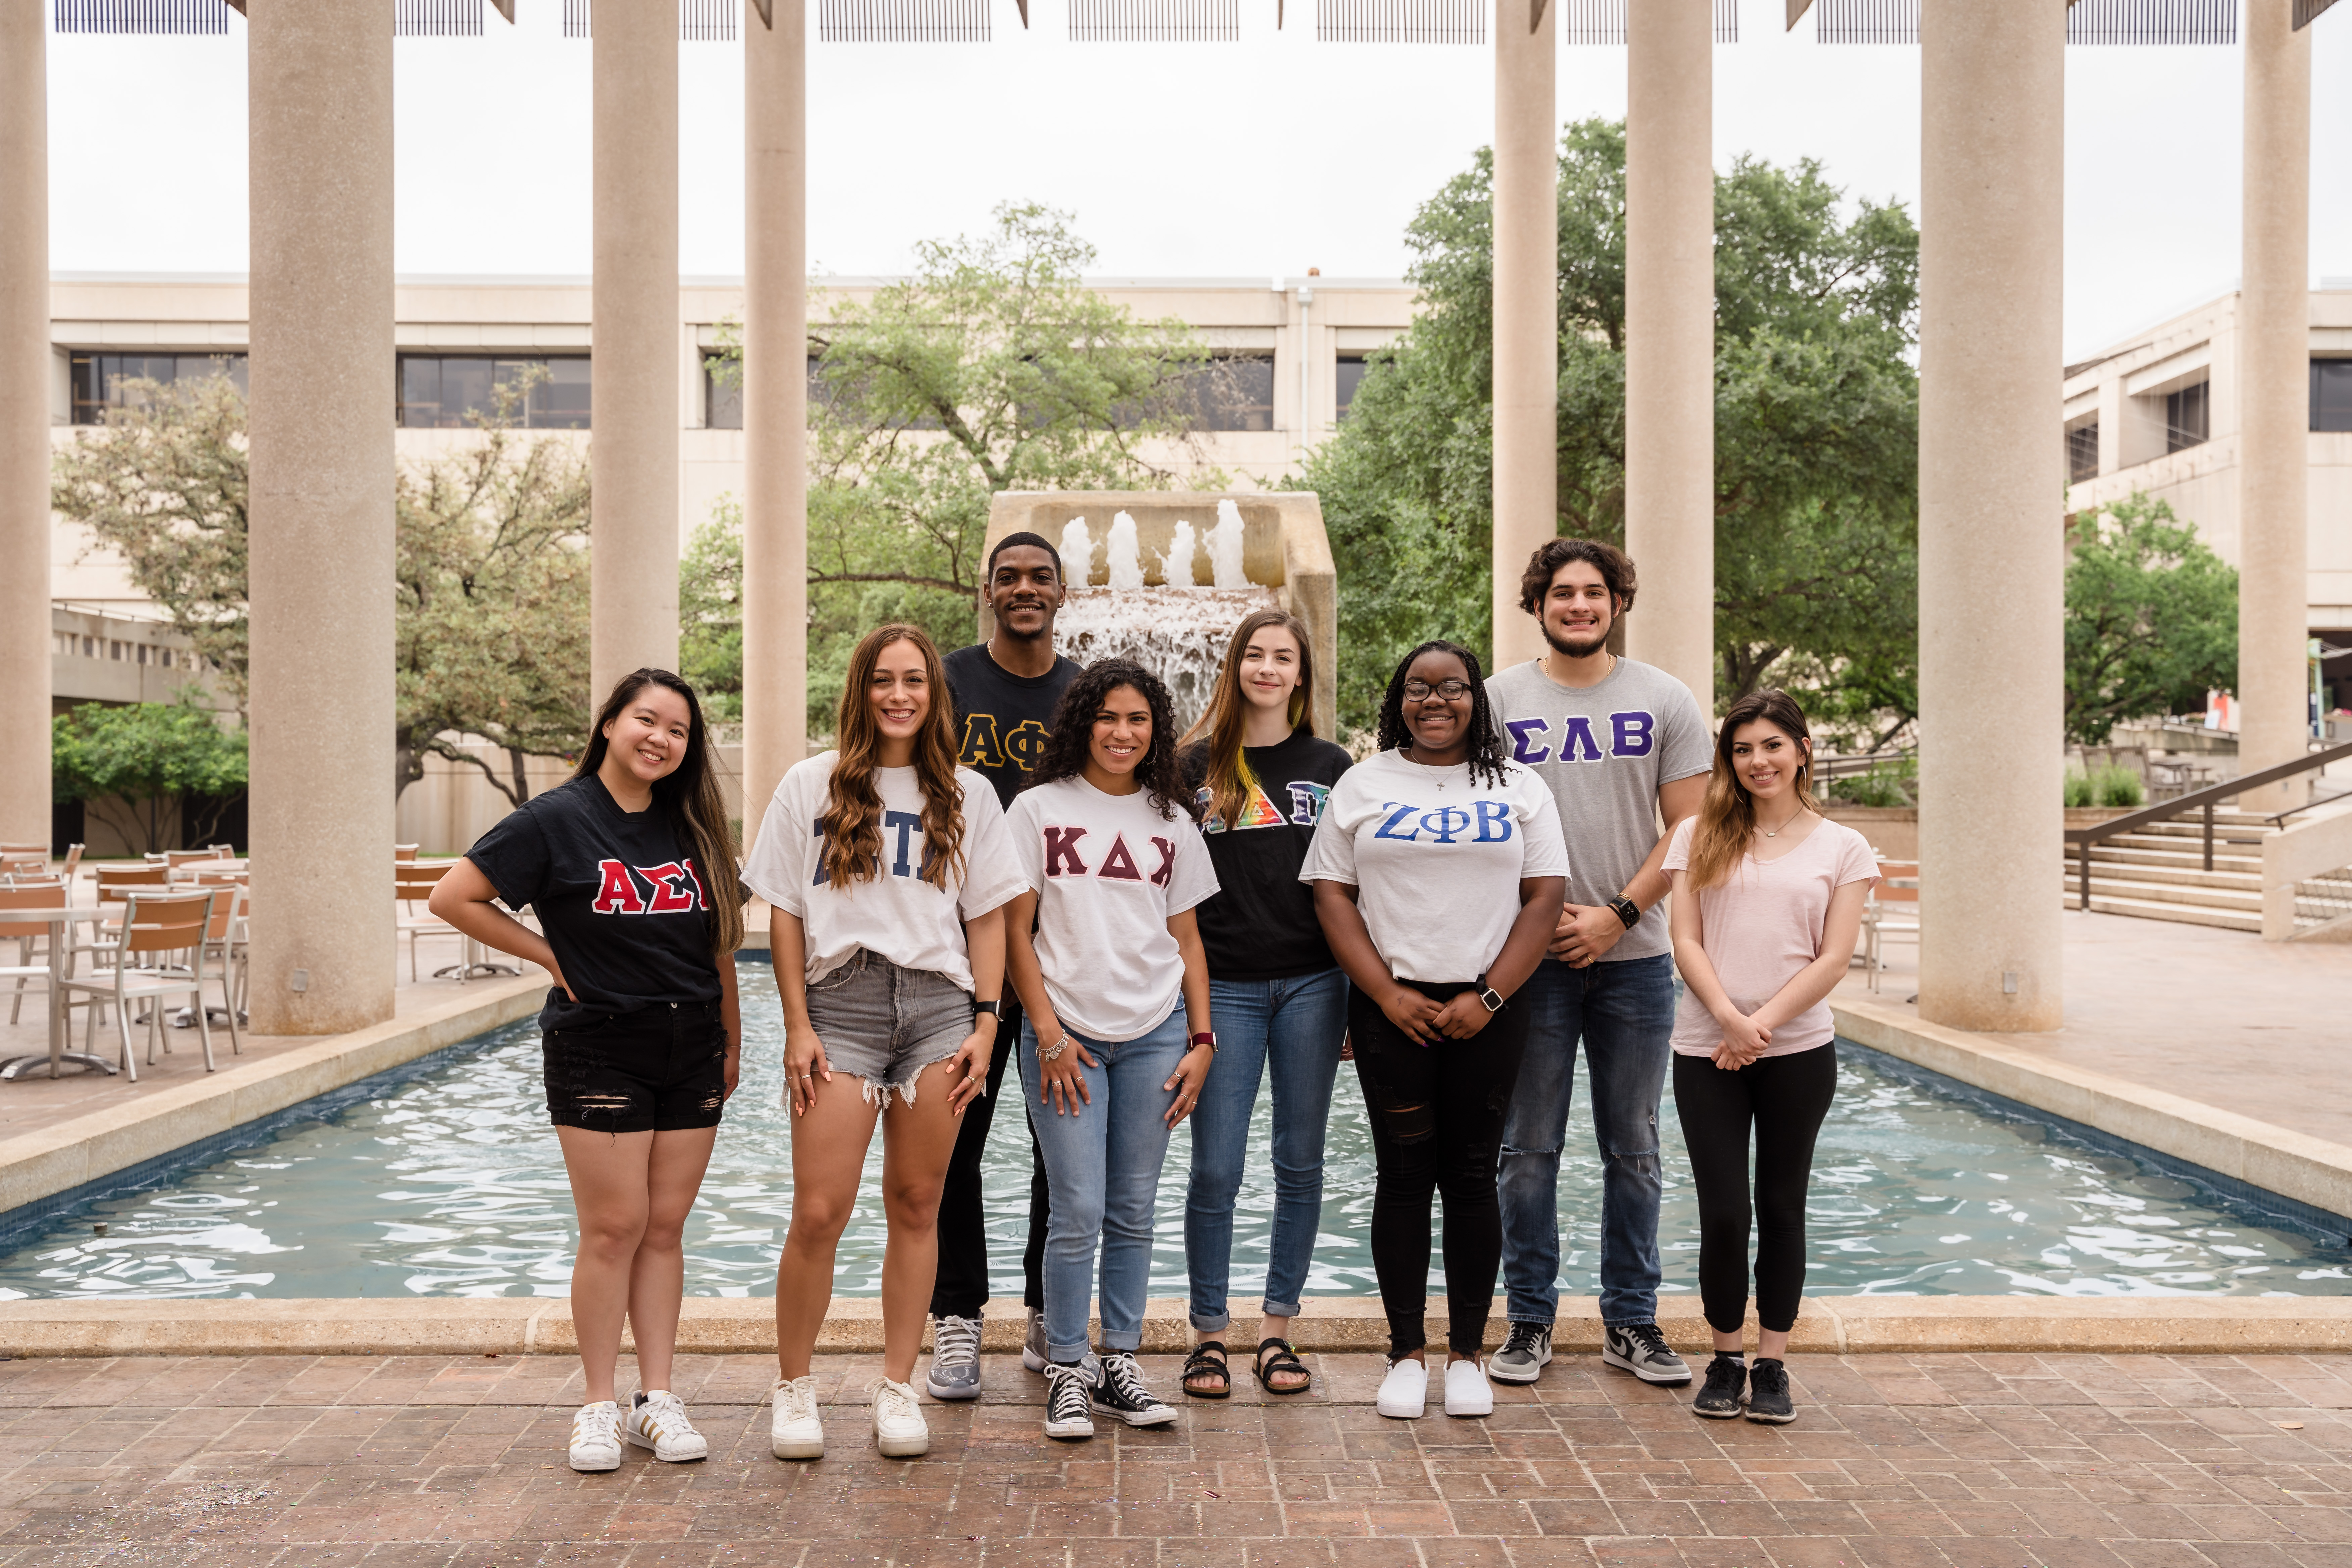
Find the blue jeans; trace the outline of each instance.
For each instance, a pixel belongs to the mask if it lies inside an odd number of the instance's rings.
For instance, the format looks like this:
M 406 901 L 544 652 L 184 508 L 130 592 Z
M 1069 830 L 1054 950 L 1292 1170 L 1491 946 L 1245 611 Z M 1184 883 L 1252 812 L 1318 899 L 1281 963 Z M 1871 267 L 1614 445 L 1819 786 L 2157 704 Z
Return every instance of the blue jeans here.
M 1234 1217 L 1261 1079 L 1270 1064 L 1273 1090 L 1272 1144 L 1276 1206 L 1262 1313 L 1272 1316 L 1296 1317 L 1319 1227 L 1327 1125 L 1347 1022 L 1348 982 L 1335 966 L 1314 973 L 1269 981 L 1211 981 L 1211 1005 L 1219 1050 L 1191 1121 L 1192 1152 L 1184 1224 L 1192 1328 L 1205 1333 L 1222 1332 L 1232 1323 L 1227 1300 Z
M 1088 1348 L 1089 1310 L 1099 1249 L 1101 1342 L 1108 1350 L 1139 1350 L 1154 1232 L 1154 1201 L 1171 1131 L 1163 1120 L 1176 1097 L 1162 1088 L 1186 1052 L 1186 1016 L 1181 1005 L 1165 1022 L 1137 1039 L 1109 1044 L 1070 1034 L 1070 1052 L 1083 1043 L 1098 1065 L 1077 1067 L 1091 1100 L 1072 1116 L 1040 1102 L 1036 1033 L 1024 1019 L 1018 1060 L 1030 1121 L 1044 1157 L 1051 1194 L 1042 1275 L 1045 1321 L 1049 1359 L 1075 1363 Z
M 1556 1190 L 1580 1037 L 1590 1068 L 1594 1136 L 1603 1163 L 1600 1311 L 1605 1326 L 1654 1322 L 1661 1269 L 1657 1241 L 1662 1193 L 1658 1112 L 1669 1060 L 1675 1006 L 1670 954 L 1574 967 L 1547 955 L 1519 994 L 1530 1009 L 1529 1032 L 1514 1101 L 1504 1131 L 1498 1179 L 1508 1320 L 1550 1326 L 1557 1318 L 1560 1244 Z

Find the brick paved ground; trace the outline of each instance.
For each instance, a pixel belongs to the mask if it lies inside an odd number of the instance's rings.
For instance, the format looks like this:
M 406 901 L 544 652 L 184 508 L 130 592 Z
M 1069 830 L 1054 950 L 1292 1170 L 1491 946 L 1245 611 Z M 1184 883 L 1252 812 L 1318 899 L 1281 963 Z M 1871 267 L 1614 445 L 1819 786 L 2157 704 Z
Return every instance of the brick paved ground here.
M 1318 1394 L 1269 1406 L 1247 1390 L 1225 1405 L 1189 1405 L 1178 1428 L 1055 1446 L 1040 1436 L 1034 1381 L 1008 1357 L 987 1369 L 997 1399 L 972 1408 L 932 1407 L 933 1453 L 913 1463 L 874 1457 L 857 1395 L 874 1364 L 855 1357 L 819 1363 L 830 1391 L 849 1396 L 827 1416 L 835 1458 L 784 1465 L 765 1452 L 767 1364 L 758 1358 L 702 1359 L 680 1381 L 715 1448 L 702 1466 L 663 1467 L 634 1451 L 617 1474 L 583 1479 L 561 1467 L 575 1368 L 556 1359 L 52 1360 L 0 1363 L 0 1563 L 321 1568 L 341 1564 L 735 1564 L 1111 1568 L 2352 1568 L 2352 1358 L 1922 1355 L 1800 1360 L 1801 1423 L 1782 1429 L 1695 1421 L 1678 1400 L 1581 1362 L 1553 1366 L 1538 1391 L 1506 1391 L 1490 1420 L 1387 1423 L 1370 1409 L 1376 1358 L 1319 1356 Z M 1150 1370 L 1172 1392 L 1172 1363 Z

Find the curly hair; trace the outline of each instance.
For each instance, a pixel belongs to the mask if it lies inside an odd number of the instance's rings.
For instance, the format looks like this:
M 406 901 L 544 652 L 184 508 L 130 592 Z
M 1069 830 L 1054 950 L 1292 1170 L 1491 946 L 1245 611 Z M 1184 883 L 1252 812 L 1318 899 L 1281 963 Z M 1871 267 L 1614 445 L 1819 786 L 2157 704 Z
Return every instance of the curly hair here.
M 1072 682 L 1060 700 L 1040 760 L 1024 786 L 1029 788 L 1081 775 L 1088 760 L 1094 719 L 1118 687 L 1132 687 L 1144 700 L 1151 714 L 1151 732 L 1145 752 L 1133 772 L 1161 817 L 1172 820 L 1180 809 L 1197 825 L 1202 810 L 1191 791 L 1184 789 L 1177 758 L 1178 739 L 1171 701 L 1163 683 L 1147 668 L 1129 659 L 1105 658 L 1087 667 Z
M 1397 665 L 1387 688 L 1378 721 L 1377 747 L 1383 752 L 1409 745 L 1412 738 L 1402 715 L 1403 692 L 1408 672 L 1417 658 L 1428 652 L 1442 652 L 1454 656 L 1464 664 L 1471 689 L 1472 704 L 1467 760 L 1473 782 L 1483 779 L 1494 787 L 1503 784 L 1507 763 L 1498 726 L 1494 718 L 1479 659 L 1469 648 L 1447 639 L 1432 639 L 1410 650 Z
M 1521 580 L 1520 605 L 1525 612 L 1540 616 L 1545 597 L 1559 569 L 1574 561 L 1594 566 L 1612 599 L 1614 615 L 1632 610 L 1638 586 L 1634 563 L 1624 552 L 1607 542 L 1564 537 L 1549 541 L 1531 555 Z

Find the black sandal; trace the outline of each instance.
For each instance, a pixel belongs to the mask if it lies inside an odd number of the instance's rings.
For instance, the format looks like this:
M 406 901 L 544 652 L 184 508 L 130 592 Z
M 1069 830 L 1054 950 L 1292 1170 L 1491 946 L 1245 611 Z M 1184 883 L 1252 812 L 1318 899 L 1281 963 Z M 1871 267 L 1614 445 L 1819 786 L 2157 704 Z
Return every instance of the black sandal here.
M 1185 1363 L 1180 1381 L 1187 1396 L 1222 1401 L 1231 1396 L 1232 1384 L 1225 1346 L 1221 1341 L 1202 1341 L 1192 1351 Z M 1192 1378 L 1214 1374 L 1222 1384 L 1214 1392 L 1192 1387 Z
M 1308 1392 L 1312 1385 L 1312 1372 L 1298 1358 L 1289 1342 L 1279 1338 L 1268 1338 L 1260 1342 L 1254 1363 L 1254 1375 L 1266 1393 L 1277 1395 L 1291 1395 Z M 1272 1373 L 1295 1373 L 1303 1375 L 1307 1380 L 1291 1386 L 1277 1386 L 1271 1380 Z M 1279 1353 L 1268 1359 L 1265 1353 L 1269 1347 L 1278 1349 Z

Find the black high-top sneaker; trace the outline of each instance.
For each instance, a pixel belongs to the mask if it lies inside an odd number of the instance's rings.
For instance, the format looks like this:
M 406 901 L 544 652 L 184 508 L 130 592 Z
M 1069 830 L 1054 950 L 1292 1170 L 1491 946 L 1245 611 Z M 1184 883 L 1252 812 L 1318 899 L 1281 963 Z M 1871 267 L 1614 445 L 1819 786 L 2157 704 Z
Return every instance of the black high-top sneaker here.
M 1092 1401 L 1095 1411 L 1117 1417 L 1132 1426 L 1150 1426 L 1175 1422 L 1178 1412 L 1154 1396 L 1144 1384 L 1133 1352 L 1108 1351 L 1099 1356 L 1100 1370 L 1093 1384 Z
M 1050 1438 L 1067 1440 L 1087 1439 L 1095 1434 L 1090 1413 L 1088 1379 L 1080 1364 L 1048 1362 L 1044 1370 L 1047 1386 L 1045 1434 Z

